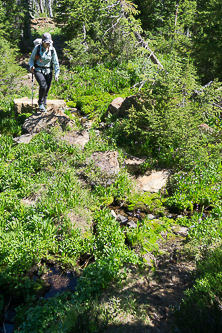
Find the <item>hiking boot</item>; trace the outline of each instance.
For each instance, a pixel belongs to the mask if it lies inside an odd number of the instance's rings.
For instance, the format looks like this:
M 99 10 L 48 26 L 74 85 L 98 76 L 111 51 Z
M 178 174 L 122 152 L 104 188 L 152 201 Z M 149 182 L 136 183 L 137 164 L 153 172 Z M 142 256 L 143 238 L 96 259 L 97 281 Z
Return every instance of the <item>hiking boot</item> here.
M 44 104 L 40 104 L 39 106 L 39 110 L 43 112 L 45 111 L 45 107 Z

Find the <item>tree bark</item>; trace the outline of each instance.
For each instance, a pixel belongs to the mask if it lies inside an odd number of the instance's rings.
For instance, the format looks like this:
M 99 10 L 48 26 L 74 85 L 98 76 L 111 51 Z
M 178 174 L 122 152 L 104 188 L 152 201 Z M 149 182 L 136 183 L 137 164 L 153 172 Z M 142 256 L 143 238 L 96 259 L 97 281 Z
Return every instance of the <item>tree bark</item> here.
M 40 11 L 42 13 L 44 13 L 43 3 L 42 0 L 39 1 Z
M 49 12 L 49 16 L 52 18 L 53 18 L 52 5 L 52 4 L 51 0 L 48 0 L 47 3 Z

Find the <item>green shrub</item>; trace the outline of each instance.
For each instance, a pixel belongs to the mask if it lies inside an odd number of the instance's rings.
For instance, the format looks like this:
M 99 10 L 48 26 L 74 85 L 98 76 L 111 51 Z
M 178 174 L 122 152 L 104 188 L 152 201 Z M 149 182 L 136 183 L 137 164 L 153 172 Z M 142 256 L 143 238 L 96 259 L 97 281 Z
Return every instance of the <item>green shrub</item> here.
M 222 330 L 221 311 L 222 283 L 221 285 L 222 275 L 221 271 L 222 263 L 222 249 L 220 244 L 218 247 L 213 250 L 208 251 L 199 262 L 197 265 L 197 276 L 193 288 L 186 291 L 185 296 L 180 306 L 180 309 L 175 312 L 176 323 L 182 332 L 200 333 L 219 332 Z
M 192 168 L 196 159 L 205 161 L 209 151 L 209 143 L 215 144 L 215 138 L 207 133 L 203 133 L 199 131 L 199 125 L 203 123 L 210 123 L 215 116 L 218 115 L 218 109 L 213 109 L 213 94 L 221 94 L 220 89 L 220 84 L 214 83 L 197 97 L 195 97 L 194 90 L 198 88 L 193 72 L 194 70 L 190 64 L 183 65 L 178 61 L 174 61 L 174 68 L 170 68 L 168 73 L 163 72 L 158 74 L 158 78 L 155 83 L 151 82 L 147 82 L 146 86 L 141 93 L 141 107 L 137 109 L 133 108 L 128 111 L 128 116 L 122 119 L 109 118 L 107 134 L 116 141 L 117 144 L 126 147 L 129 152 L 133 154 L 145 156 L 152 159 L 162 166 L 185 168 Z M 183 74 L 185 70 L 186 75 Z

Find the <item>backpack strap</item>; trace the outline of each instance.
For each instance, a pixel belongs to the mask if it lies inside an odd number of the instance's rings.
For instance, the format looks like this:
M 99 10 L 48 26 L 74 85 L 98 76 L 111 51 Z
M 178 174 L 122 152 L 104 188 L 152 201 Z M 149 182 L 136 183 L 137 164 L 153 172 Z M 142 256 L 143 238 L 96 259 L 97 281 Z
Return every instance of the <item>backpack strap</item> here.
M 40 49 L 41 45 L 39 44 L 37 47 L 37 51 L 35 56 L 34 67 L 36 68 L 37 67 L 36 62 L 38 60 L 41 58 L 40 55 Z
M 38 61 L 41 57 L 40 54 L 40 50 L 41 44 L 39 44 L 37 48 L 37 51 L 35 57 L 34 67 L 36 68 L 37 67 L 42 68 L 44 69 L 49 67 L 41 66 L 37 66 L 36 61 L 37 59 Z M 52 59 L 54 52 L 54 47 L 52 47 L 51 52 L 51 62 L 50 69 L 53 70 L 53 64 Z
M 51 52 L 51 66 L 50 67 L 52 71 L 53 69 L 53 64 L 52 59 L 54 52 L 54 47 L 52 47 Z

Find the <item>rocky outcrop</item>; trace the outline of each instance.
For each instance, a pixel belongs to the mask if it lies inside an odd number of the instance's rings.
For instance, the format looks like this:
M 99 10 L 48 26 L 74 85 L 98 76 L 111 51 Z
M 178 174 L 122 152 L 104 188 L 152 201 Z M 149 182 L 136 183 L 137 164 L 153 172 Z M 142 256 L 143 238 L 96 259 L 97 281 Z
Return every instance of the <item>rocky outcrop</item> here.
M 153 171 L 150 176 L 144 176 L 138 177 L 137 182 L 139 189 L 140 189 L 146 192 L 150 192 L 153 193 L 158 192 L 163 188 L 166 186 L 168 178 L 170 174 L 170 172 L 168 171 L 156 171 L 158 172 Z
M 32 134 L 25 134 L 18 137 L 13 138 L 13 142 L 14 141 L 17 143 L 23 143 L 28 144 L 31 140 L 36 134 L 36 133 Z
M 82 148 L 84 148 L 85 145 L 89 140 L 90 139 L 89 134 L 87 130 L 82 130 L 84 131 L 73 131 L 66 133 L 63 137 L 62 135 L 61 139 L 67 142 L 72 145 L 77 145 L 81 147 Z
M 119 163 L 117 158 L 118 156 L 118 152 L 114 151 L 108 151 L 106 152 L 94 152 L 87 161 L 88 164 L 92 163 L 95 167 L 99 168 L 102 173 L 112 174 L 118 174 L 120 169 L 119 167 Z
M 38 101 L 37 99 L 33 99 L 33 103 L 32 104 L 32 99 L 29 99 L 28 97 L 24 97 L 19 99 L 14 99 L 14 107 L 15 115 L 18 116 L 19 114 L 26 113 L 31 113 L 35 112 L 39 110 L 38 105 Z M 66 104 L 64 100 L 47 100 L 47 111 L 51 111 L 53 110 L 55 111 L 62 110 L 66 109 Z
M 136 109 L 140 108 L 139 107 L 139 104 L 137 99 L 136 96 L 130 96 L 123 99 L 122 97 L 118 97 L 113 100 L 109 105 L 105 113 L 102 118 L 102 120 L 105 120 L 109 114 L 118 116 L 119 117 L 124 117 L 127 115 L 127 111 L 131 108 L 133 107 Z
M 95 152 L 85 161 L 89 169 L 90 167 L 90 173 L 88 170 L 87 174 L 88 182 L 92 185 L 96 184 L 100 184 L 104 186 L 111 185 L 115 180 L 120 170 L 118 159 L 118 152 L 112 151 L 108 151 L 106 152 Z
M 59 110 L 55 110 L 51 112 L 42 112 L 36 113 L 26 119 L 22 127 L 24 131 L 31 134 L 40 132 L 41 131 L 58 125 L 63 129 L 65 129 L 69 124 L 70 126 L 74 125 L 74 123 L 63 111 Z

